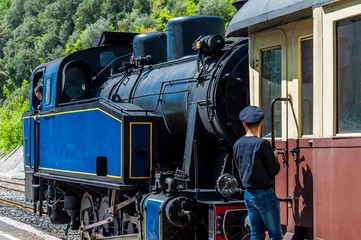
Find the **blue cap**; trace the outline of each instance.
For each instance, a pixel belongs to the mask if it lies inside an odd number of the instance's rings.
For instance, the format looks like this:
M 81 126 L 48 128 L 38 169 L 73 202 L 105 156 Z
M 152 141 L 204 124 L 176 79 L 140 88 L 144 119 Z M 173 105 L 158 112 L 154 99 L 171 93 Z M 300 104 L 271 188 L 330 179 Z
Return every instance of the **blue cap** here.
M 256 106 L 248 106 L 242 110 L 239 115 L 239 117 L 242 122 L 251 123 L 255 123 L 259 122 L 264 119 L 264 114 L 263 110 Z

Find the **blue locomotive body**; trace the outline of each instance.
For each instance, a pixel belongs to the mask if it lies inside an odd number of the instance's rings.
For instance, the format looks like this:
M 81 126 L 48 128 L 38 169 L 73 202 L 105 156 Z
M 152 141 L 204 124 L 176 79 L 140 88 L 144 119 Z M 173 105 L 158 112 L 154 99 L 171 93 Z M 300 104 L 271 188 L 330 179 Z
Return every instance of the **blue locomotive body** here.
M 29 109 L 23 116 L 26 184 L 26 198 L 36 203 L 34 207 L 42 213 L 45 204 L 51 221 L 56 224 L 67 224 L 73 229 L 80 229 L 81 239 L 94 239 L 109 236 L 124 236 L 142 239 L 228 239 L 232 236 L 243 237 L 246 233 L 244 204 L 240 194 L 227 198 L 222 197 L 214 188 L 218 179 L 225 172 L 236 173 L 236 167 L 231 158 L 231 147 L 235 140 L 244 133 L 238 119 L 238 112 L 249 103 L 248 90 L 248 44 L 246 39 L 224 43 L 224 21 L 217 17 L 180 17 L 168 22 L 168 33 L 153 33 L 142 35 L 126 33 L 104 33 L 99 46 L 74 53 L 63 58 L 42 64 L 34 70 L 31 80 L 31 92 L 36 86 L 43 85 L 43 97 L 39 103 L 32 93 Z M 234 228 L 222 229 L 222 222 L 240 218 Z
M 152 134 L 155 117 L 149 116 L 144 116 L 140 118 L 136 116 L 122 115 L 104 101 L 103 103 L 90 104 L 84 109 L 84 105 L 68 107 L 64 107 L 56 113 L 50 112 L 39 116 L 39 134 L 41 137 L 38 144 L 42 146 L 39 150 L 39 162 L 36 167 L 43 172 L 59 173 L 63 174 L 67 173 L 84 178 L 93 179 L 97 176 L 106 176 L 110 179 L 116 178 L 121 180 L 122 183 L 126 183 L 131 179 L 146 179 L 151 177 L 152 154 Z M 34 167 L 34 163 L 28 159 L 25 163 L 26 167 Z M 140 165 L 143 168 L 135 168 Z

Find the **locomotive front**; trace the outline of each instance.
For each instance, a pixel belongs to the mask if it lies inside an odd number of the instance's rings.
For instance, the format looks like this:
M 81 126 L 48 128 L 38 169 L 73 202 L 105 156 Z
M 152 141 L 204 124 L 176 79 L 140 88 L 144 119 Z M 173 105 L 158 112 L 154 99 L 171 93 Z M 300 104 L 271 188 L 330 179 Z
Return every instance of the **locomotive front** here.
M 43 95 L 50 97 L 48 105 L 45 98 L 40 112 L 31 109 L 24 117 L 25 134 L 31 141 L 25 142 L 27 154 L 26 167 L 29 189 L 35 197 L 27 195 L 29 199 L 36 201 L 45 199 L 50 206 L 49 210 L 55 223 L 71 222 L 73 229 L 80 225 L 83 239 L 109 235 L 124 235 L 138 232 L 145 239 L 233 239 L 246 235 L 245 223 L 246 211 L 239 194 L 234 199 L 222 197 L 215 189 L 216 180 L 225 172 L 236 174 L 237 170 L 231 156 L 232 145 L 243 133 L 238 117 L 239 111 L 249 104 L 248 61 L 248 47 L 247 40 L 224 42 L 224 21 L 217 17 L 194 17 L 174 18 L 167 23 L 167 33 L 151 33 L 132 36 L 133 54 L 130 62 L 119 66 L 115 62 L 126 62 L 125 48 L 106 45 L 68 56 L 43 67 L 48 69 L 39 74 L 40 67 L 33 73 L 32 87 L 39 85 L 39 79 L 45 79 L 40 83 L 45 85 Z M 53 68 L 53 80 L 48 87 L 46 74 L 51 74 Z M 55 146 L 49 146 L 46 142 L 56 142 Z M 67 210 L 68 218 L 61 209 Z M 56 134 L 59 130 L 67 134 Z

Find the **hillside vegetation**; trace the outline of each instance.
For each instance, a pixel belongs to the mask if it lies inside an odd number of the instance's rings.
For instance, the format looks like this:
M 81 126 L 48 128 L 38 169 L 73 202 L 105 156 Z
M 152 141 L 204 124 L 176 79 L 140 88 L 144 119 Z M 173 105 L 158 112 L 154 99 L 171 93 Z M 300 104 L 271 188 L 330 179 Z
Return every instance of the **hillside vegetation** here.
M 21 115 L 28 108 L 29 88 L 29 80 L 32 70 L 41 63 L 55 59 L 76 51 L 91 47 L 93 40 L 99 38 L 103 31 L 144 32 L 151 31 L 165 31 L 167 21 L 173 17 L 195 15 L 214 15 L 222 17 L 228 23 L 235 13 L 235 9 L 231 4 L 234 0 L 101 0 L 0 0 L 0 153 L 5 153 L 22 144 L 22 122 Z

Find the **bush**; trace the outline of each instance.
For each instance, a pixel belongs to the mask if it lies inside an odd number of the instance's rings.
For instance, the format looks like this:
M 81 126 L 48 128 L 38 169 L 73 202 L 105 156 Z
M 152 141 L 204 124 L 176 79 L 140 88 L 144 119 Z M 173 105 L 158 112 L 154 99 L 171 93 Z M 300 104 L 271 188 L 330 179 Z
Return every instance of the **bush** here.
M 3 88 L 4 95 L 7 95 L 7 99 L 1 104 L 0 109 L 0 152 L 5 154 L 9 152 L 18 146 L 22 145 L 23 134 L 22 131 L 22 115 L 29 107 L 29 85 L 28 81 L 23 81 L 21 88 L 16 89 L 14 92 L 10 93 L 6 87 Z

